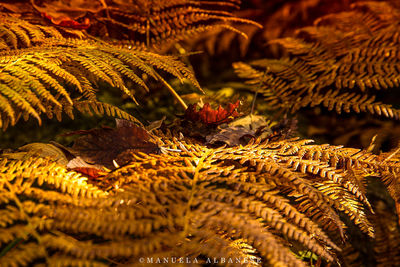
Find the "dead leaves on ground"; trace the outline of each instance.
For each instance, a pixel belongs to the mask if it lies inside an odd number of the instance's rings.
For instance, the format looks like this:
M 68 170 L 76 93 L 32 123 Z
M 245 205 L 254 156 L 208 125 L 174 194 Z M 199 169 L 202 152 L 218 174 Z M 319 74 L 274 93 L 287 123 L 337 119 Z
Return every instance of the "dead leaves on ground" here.
M 69 169 L 79 172 L 90 178 L 95 179 L 105 175 L 109 171 L 119 167 L 118 163 L 115 161 L 122 152 L 141 152 L 149 154 L 157 154 L 160 150 L 152 136 L 147 130 L 131 122 L 117 119 L 116 128 L 104 127 L 98 129 L 82 130 L 68 133 L 65 135 L 77 135 L 79 136 L 75 141 L 72 147 L 65 147 L 54 142 L 52 144 L 38 143 L 29 144 L 19 148 L 17 151 L 1 155 L 15 159 L 22 159 L 33 155 L 51 158 L 58 163 L 65 166 Z
M 215 110 L 210 103 L 204 103 L 200 102 L 189 106 L 184 115 L 184 119 L 179 122 L 178 130 L 179 129 L 185 134 L 183 135 L 198 138 L 207 144 L 216 145 L 225 144 L 229 146 L 234 146 L 247 143 L 252 138 L 260 137 L 263 138 L 271 133 L 270 128 L 271 122 L 266 120 L 265 116 L 253 115 L 246 115 L 239 111 L 241 104 L 240 100 L 238 100 L 234 103 L 227 103 L 224 108 L 220 104 Z

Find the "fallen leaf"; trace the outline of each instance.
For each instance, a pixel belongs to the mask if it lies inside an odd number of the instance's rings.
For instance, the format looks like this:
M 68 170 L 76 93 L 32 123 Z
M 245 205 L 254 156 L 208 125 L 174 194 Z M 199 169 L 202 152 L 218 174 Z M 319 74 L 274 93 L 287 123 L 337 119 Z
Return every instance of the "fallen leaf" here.
M 229 123 L 230 128 L 231 127 L 235 126 L 239 126 L 243 127 L 247 129 L 256 131 L 261 127 L 268 126 L 269 124 L 270 123 L 266 120 L 265 116 L 258 115 L 254 115 L 250 114 L 250 115 L 245 116 L 237 119 Z
M 84 29 L 88 29 L 90 26 L 90 21 L 88 18 L 84 18 L 83 22 L 81 23 L 71 19 L 63 17 L 58 18 L 57 20 L 52 17 L 45 12 L 41 12 L 43 13 L 41 15 L 46 19 L 50 21 L 54 24 L 58 26 L 70 28 L 83 30 Z
M 164 121 L 166 118 L 166 116 L 165 116 L 160 120 L 154 121 L 152 122 L 147 126 L 144 128 L 148 131 L 151 132 L 151 131 L 159 129 L 162 125 Z
M 100 1 L 71 0 L 67 1 L 55 0 L 48 0 L 44 1 L 32 0 L 32 4 L 34 8 L 42 14 L 42 16 L 49 20 L 54 24 L 59 26 L 77 29 L 87 29 L 90 25 L 88 18 L 85 17 L 88 12 L 93 13 L 99 12 L 100 10 L 104 9 Z M 78 21 L 82 20 L 82 22 Z
M 97 178 L 103 176 L 107 173 L 103 166 L 93 164 L 89 164 L 82 159 L 80 156 L 77 157 L 69 161 L 67 165 L 67 168 L 83 174 L 89 178 Z
M 190 104 L 185 113 L 185 119 L 195 122 L 199 121 L 207 125 L 213 125 L 215 126 L 232 121 L 235 118 L 240 116 L 237 110 L 240 104 L 239 100 L 233 104 L 229 102 L 225 109 L 220 106 L 216 110 L 212 109 L 209 103 L 205 103 L 203 107 L 202 107 L 197 111 L 198 104 Z
M 266 120 L 264 116 L 258 115 L 253 115 L 252 114 L 239 118 L 225 125 L 219 126 L 222 127 L 220 131 L 206 136 L 206 141 L 210 144 L 214 144 L 220 142 L 222 142 L 230 146 L 239 145 L 245 143 L 243 139 L 245 136 L 252 137 L 257 137 L 264 138 L 270 134 L 272 130 L 268 127 L 270 123 Z
M 216 134 L 210 135 L 206 137 L 207 142 L 210 144 L 214 144 L 220 142 L 226 143 L 226 144 L 230 146 L 234 146 L 242 144 L 243 143 L 239 140 L 246 136 L 249 136 L 254 137 L 255 135 L 255 131 L 238 126 L 233 126 L 221 130 L 221 131 Z
M 79 167 L 72 169 L 76 172 L 78 172 L 89 178 L 91 178 L 93 179 L 101 177 L 105 175 L 104 173 L 101 173 L 101 171 L 97 169 L 93 168 L 83 167 Z
M 48 157 L 60 164 L 63 165 L 67 165 L 68 161 L 68 160 L 64 152 L 59 148 L 51 144 L 41 143 L 32 143 L 21 147 L 17 150 L 24 152 L 32 153 L 40 157 Z
M 276 137 L 286 138 L 290 138 L 291 137 L 296 133 L 298 128 L 297 124 L 298 122 L 296 118 L 289 118 L 285 115 L 281 121 L 272 127 L 271 128 L 271 129 L 273 133 Z
M 73 132 L 68 135 L 75 134 L 84 135 L 75 140 L 72 149 L 73 153 L 77 156 L 79 156 L 85 161 L 90 164 L 96 164 L 104 166 L 110 169 L 115 169 L 113 162 L 117 157 L 121 153 L 128 150 L 133 151 L 140 151 L 146 153 L 158 153 L 159 149 L 158 145 L 152 142 L 150 134 L 144 129 L 132 123 L 122 120 L 117 120 L 117 128 L 104 127 L 100 129 L 84 130 Z

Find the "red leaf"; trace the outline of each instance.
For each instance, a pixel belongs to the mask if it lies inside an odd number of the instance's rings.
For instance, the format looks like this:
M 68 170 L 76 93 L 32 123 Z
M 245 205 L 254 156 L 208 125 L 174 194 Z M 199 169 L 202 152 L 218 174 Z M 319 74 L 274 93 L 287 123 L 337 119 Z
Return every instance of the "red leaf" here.
M 217 110 L 212 109 L 209 103 L 205 103 L 203 107 L 197 112 L 197 104 L 193 104 L 188 107 L 185 113 L 185 119 L 192 121 L 200 121 L 207 125 L 218 125 L 229 122 L 235 118 L 240 116 L 236 109 L 240 106 L 240 102 L 239 99 L 236 103 L 232 104 L 233 103 L 228 103 L 227 107 L 223 109 L 220 105 Z
M 56 20 L 51 16 L 46 13 L 47 12 L 43 12 L 41 13 L 43 17 L 49 20 L 54 24 L 58 26 L 76 29 L 82 29 L 80 30 L 88 29 L 90 26 L 90 22 L 88 18 L 85 18 L 83 23 L 80 23 L 76 21 L 69 18 L 64 18 L 57 20 Z
M 71 170 L 75 170 L 73 171 L 81 173 L 83 174 L 89 178 L 97 178 L 105 175 L 101 173 L 102 171 L 98 169 L 94 168 L 84 167 L 78 167 Z

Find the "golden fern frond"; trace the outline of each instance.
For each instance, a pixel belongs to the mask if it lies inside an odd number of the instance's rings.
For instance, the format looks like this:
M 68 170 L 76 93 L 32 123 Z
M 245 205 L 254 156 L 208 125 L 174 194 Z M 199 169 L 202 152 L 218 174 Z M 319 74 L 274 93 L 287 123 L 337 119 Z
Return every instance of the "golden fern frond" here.
M 160 75 L 155 71 L 158 69 L 171 74 L 183 82 L 187 80 L 191 82 L 201 91 L 199 84 L 191 71 L 182 63 L 172 56 L 163 56 L 144 51 L 123 49 L 83 40 L 52 39 L 50 43 L 30 48 L 13 50 L 0 52 L 0 125 L 4 130 L 9 124 L 14 125 L 17 121 L 21 112 L 25 117 L 32 116 L 40 122 L 40 112 L 51 113 L 51 110 L 67 109 L 74 106 L 72 96 L 81 96 L 95 103 L 95 92 L 105 83 L 111 86 L 119 88 L 122 92 L 128 95 L 136 102 L 131 89 L 127 88 L 126 81 L 129 80 L 148 91 L 148 89 L 141 75 L 145 74 L 159 81 Z M 117 109 L 108 107 L 106 112 L 112 114 Z M 92 108 L 101 107 L 93 104 Z M 133 118 L 125 114 L 125 118 Z M 80 103 L 81 111 L 84 106 Z M 119 111 L 118 116 L 123 114 Z
M 95 114 L 101 116 L 105 114 L 109 116 L 136 122 L 136 123 L 141 124 L 137 119 L 128 113 L 110 104 L 96 101 L 85 100 L 87 101 L 78 101 L 74 102 L 74 107 L 80 112 L 84 114 L 88 114 L 90 115 Z
M 98 101 L 95 99 L 82 100 L 80 99 L 74 99 L 72 105 L 65 101 L 59 101 L 63 105 L 54 107 L 47 105 L 44 113 L 51 119 L 55 116 L 59 122 L 61 121 L 63 112 L 68 115 L 72 119 L 76 118 L 73 111 L 76 110 L 83 114 L 91 116 L 97 115 L 98 116 L 103 116 L 105 115 L 134 122 L 139 125 L 143 125 L 140 121 L 133 116 L 119 108 L 110 104 Z
M 386 2 L 377 2 L 372 1 L 353 4 L 352 11 L 328 15 L 315 21 L 315 25 L 298 30 L 295 38 L 290 37 L 271 41 L 272 44 L 279 44 L 289 55 L 280 59 L 268 59 L 258 60 L 247 64 L 239 62 L 234 64 L 234 68 L 240 77 L 248 79 L 248 83 L 254 85 L 254 90 L 262 93 L 271 106 L 294 112 L 303 107 L 310 106 L 322 105 L 339 113 L 344 112 L 364 112 L 399 119 L 400 111 L 390 105 L 375 101 L 374 90 L 380 90 L 398 87 L 400 79 L 397 38 L 399 17 L 397 8 Z
M 99 197 L 107 195 L 107 193 L 91 185 L 86 182 L 87 178 L 82 176 L 78 173 L 70 172 L 53 162 L 42 158 L 32 158 L 21 161 L 10 160 L 6 158 L 2 158 L 0 162 L 1 173 L 3 178 L 10 182 L 14 182 L 13 191 L 17 193 L 23 192 L 37 194 L 33 191 L 25 190 L 34 183 L 36 183 L 40 186 L 44 184 L 53 186 L 61 192 L 66 192 L 71 196 L 78 196 Z M 25 170 L 22 176 L 20 172 L 21 168 Z M 3 180 L 2 189 L 6 186 Z M 44 198 L 46 194 L 42 194 Z
M 15 266 L 16 261 L 17 262 L 22 266 L 27 266 L 28 264 L 36 259 L 39 259 L 45 255 L 43 248 L 39 245 L 33 242 L 23 245 L 19 245 L 18 249 L 13 250 L 9 254 L 2 257 L 2 265 L 8 267 Z
M 166 260 L 163 264 L 174 264 L 173 257 L 182 255 L 186 263 L 202 264 L 213 263 L 214 258 L 234 261 L 218 264 L 240 266 L 245 257 L 251 265 L 296 266 L 308 266 L 307 262 L 295 257 L 305 251 L 311 251 L 321 260 L 336 264 L 341 257 L 340 246 L 336 243 L 338 232 L 343 238 L 346 226 L 337 213 L 342 212 L 364 232 L 373 237 L 374 231 L 363 206 L 369 207 L 362 181 L 370 174 L 381 176 L 387 171 L 398 174 L 400 170 L 398 164 L 361 150 L 335 146 L 310 144 L 310 140 L 289 139 L 281 140 L 253 141 L 244 146 L 211 148 L 184 137 L 174 138 L 172 133 L 155 130 L 152 138 L 158 145 L 163 154 L 148 154 L 129 149 L 115 157 L 115 164 L 121 167 L 89 183 L 78 174 L 68 171 L 62 166 L 43 158 L 29 157 L 24 160 L 2 159 L 0 163 L 1 190 L 0 197 L 3 206 L 0 210 L 0 223 L 4 226 L 0 234 L 3 249 L 17 239 L 16 244 L 7 247 L 4 257 L 0 257 L 0 264 L 12 262 L 12 257 L 19 252 L 25 264 L 32 264 L 41 260 L 49 262 L 80 262 L 89 264 L 126 264 L 137 265 Z M 26 220 L 35 227 L 38 237 L 35 242 L 27 227 Z M 29 253 L 33 247 L 42 249 L 45 253 L 32 258 Z M 15 194 L 20 200 L 19 208 L 15 207 Z M 24 217 L 20 210 L 24 211 L 28 218 Z
M 349 243 L 344 246 L 340 256 L 345 267 L 346 266 L 396 266 L 399 264 L 400 254 L 398 249 L 400 240 L 400 226 L 398 222 L 398 218 L 394 210 L 394 204 L 383 184 L 376 179 L 370 179 L 371 184 L 368 191 L 368 196 L 370 197 L 374 210 L 374 214 L 367 214 L 375 230 L 375 238 L 370 240 L 356 234 L 353 234 L 349 239 Z

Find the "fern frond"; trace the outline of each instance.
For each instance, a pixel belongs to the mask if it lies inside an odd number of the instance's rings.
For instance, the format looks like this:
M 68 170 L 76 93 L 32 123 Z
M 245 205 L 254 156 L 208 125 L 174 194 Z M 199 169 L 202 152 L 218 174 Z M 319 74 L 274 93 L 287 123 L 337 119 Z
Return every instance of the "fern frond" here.
M 0 48 L 0 52 L 5 52 L 2 50 L 12 50 L 32 47 L 36 45 L 39 45 L 45 41 L 45 39 L 63 39 L 63 35 L 61 29 L 57 30 L 53 27 L 49 26 L 37 25 L 29 23 L 29 22 L 19 18 L 11 16 L 8 14 L 0 13 L 0 24 L 2 25 L 0 28 L 0 39 L 4 46 Z
M 374 248 L 375 256 L 377 260 L 377 266 L 382 266 L 397 265 L 400 261 L 400 254 L 397 248 L 400 244 L 400 229 L 397 216 L 390 212 L 383 202 L 378 202 L 376 213 L 372 219 L 376 229 L 376 238 L 374 241 Z
M 127 120 L 129 121 L 133 121 L 140 125 L 141 123 L 134 117 L 128 113 L 110 104 L 96 101 L 87 100 L 85 101 L 75 101 L 74 103 L 74 107 L 80 112 L 84 114 L 88 114 L 90 115 L 95 114 L 101 116 L 105 114 L 108 116 L 114 117 Z
M 77 195 L 97 197 L 106 195 L 106 193 L 91 185 L 86 182 L 87 178 L 83 177 L 79 173 L 70 172 L 65 168 L 60 167 L 55 163 L 49 163 L 51 161 L 40 158 L 31 158 L 25 161 L 14 161 L 3 158 L 0 163 L 1 172 L 3 176 L 7 178 L 8 181 L 14 181 L 18 183 L 14 189 L 15 192 L 25 191 L 25 185 L 31 185 L 34 181 L 39 185 L 47 184 L 52 185 L 62 192 L 66 192 L 74 196 L 79 196 Z M 21 176 L 20 172 L 20 168 L 25 170 L 24 176 Z M 4 182 L 0 185 L 4 188 Z M 27 176 L 27 179 L 22 179 Z
M 125 3 L 119 7 L 110 8 L 105 12 L 100 12 L 97 17 L 97 20 L 89 30 L 89 33 L 97 36 L 111 38 L 119 40 L 124 46 L 153 47 L 157 49 L 164 49 L 169 44 L 186 39 L 190 38 L 204 32 L 220 28 L 229 28 L 233 31 L 239 31 L 230 25 L 233 23 L 254 25 L 257 27 L 261 27 L 258 23 L 235 16 L 233 11 L 239 8 L 240 1 L 233 1 L 229 0 L 219 1 L 196 1 L 180 0 L 167 2 L 163 1 L 135 3 Z M 119 29 L 117 35 L 115 29 Z
M 399 10 L 387 2 L 371 2 L 353 4 L 353 11 L 328 15 L 315 21 L 315 26 L 303 28 L 297 31 L 296 39 L 290 37 L 272 41 L 271 44 L 277 44 L 286 50 L 289 56 L 277 60 L 269 59 L 259 60 L 246 64 L 240 62 L 233 65 L 237 73 L 240 77 L 248 79 L 248 83 L 254 85 L 254 89 L 262 93 L 267 101 L 274 107 L 279 107 L 291 112 L 295 112 L 301 108 L 308 106 L 322 105 L 339 113 L 353 111 L 357 113 L 365 112 L 399 120 L 399 110 L 390 105 L 375 101 L 374 90 L 385 90 L 399 86 L 400 74 L 398 70 L 398 47 L 394 38 L 398 28 L 399 17 L 395 15 Z M 377 10 L 382 13 L 376 15 Z
M 55 227 L 58 231 L 87 233 L 106 239 L 122 238 L 132 234 L 138 238 L 127 241 L 131 250 L 123 250 L 119 241 L 95 245 L 90 245 L 77 241 L 66 243 L 63 237 L 48 237 L 48 247 L 66 252 L 73 248 L 75 257 L 86 259 L 91 254 L 96 258 L 102 255 L 125 257 L 134 255 L 139 256 L 143 242 L 156 242 L 147 253 L 161 253 L 162 246 L 166 251 L 173 250 L 175 242 L 179 243 L 178 237 L 190 236 L 191 242 L 181 248 L 194 249 L 204 242 L 208 244 L 207 250 L 199 250 L 207 256 L 221 255 L 221 241 L 206 241 L 203 231 L 223 231 L 225 236 L 233 240 L 242 238 L 272 264 L 281 264 L 299 266 L 306 265 L 294 257 L 278 235 L 282 235 L 292 242 L 298 243 L 329 261 L 335 261 L 334 252 L 328 248 L 340 250 L 325 232 L 331 230 L 320 223 L 327 216 L 343 229 L 342 223 L 334 210 L 343 211 L 365 232 L 372 234 L 371 226 L 362 211 L 362 204 L 358 190 L 342 184 L 347 179 L 341 176 L 347 166 L 333 162 L 328 174 L 314 172 L 307 166 L 303 172 L 301 167 L 293 167 L 290 159 L 312 157 L 315 162 L 321 161 L 322 155 L 340 155 L 341 149 L 335 147 L 308 145 L 309 141 L 278 141 L 267 143 L 251 143 L 244 147 L 239 147 L 211 150 L 200 145 L 187 143 L 162 137 L 163 146 L 183 151 L 160 155 L 137 154 L 130 152 L 120 156 L 117 162 L 127 164 L 123 168 L 116 170 L 103 180 L 105 186 L 109 187 L 110 183 L 125 190 L 112 196 L 105 196 L 98 200 L 83 200 L 79 203 L 69 199 L 61 200 L 60 192 L 53 196 L 48 195 L 38 202 L 53 199 L 52 203 L 58 207 L 40 204 L 40 214 L 53 221 L 48 227 Z M 307 200 L 320 209 L 312 216 L 289 198 L 293 197 L 300 201 Z M 175 233 L 176 237 L 167 240 L 156 237 L 162 233 L 169 234 Z M 277 194 L 282 188 L 289 188 L 289 193 Z M 22 191 L 39 194 L 39 189 Z M 331 182 L 330 177 L 342 177 Z M 98 220 L 100 207 L 102 220 Z M 317 148 L 321 150 L 318 155 Z M 357 169 L 356 164 L 352 168 Z
M 16 261 L 21 266 L 26 266 L 28 265 L 36 259 L 39 259 L 45 255 L 43 248 L 39 245 L 33 242 L 26 244 L 19 244 L 16 248 L 5 255 L 1 258 L 1 262 L 2 266 L 6 266 L 8 267 L 15 266 Z
M 191 82 L 200 90 L 200 86 L 193 74 L 185 65 L 172 56 L 163 56 L 148 52 L 122 49 L 82 40 L 54 40 L 54 44 L 32 48 L 13 50 L 11 54 L 2 53 L 0 67 L 0 95 L 3 99 L 0 112 L 3 128 L 7 128 L 7 120 L 13 126 L 17 120 L 17 113 L 34 116 L 40 122 L 39 114 L 43 112 L 50 114 L 54 110 L 60 110 L 62 102 L 65 110 L 70 110 L 66 105 L 73 108 L 72 95 L 80 95 L 86 97 L 90 101 L 95 101 L 95 92 L 102 82 L 118 88 L 124 93 L 128 95 L 136 102 L 132 90 L 127 88 L 126 79 L 130 80 L 148 90 L 147 86 L 140 75 L 145 73 L 158 80 L 156 70 L 160 69 L 175 76 L 182 82 L 187 80 Z M 113 114 L 117 109 L 107 107 L 107 113 Z M 100 107 L 100 105 L 92 105 L 92 108 Z M 133 118 L 125 113 L 123 116 Z M 117 115 L 122 115 L 120 110 Z M 17 52 L 18 58 L 14 57 Z
M 45 159 L 31 158 L 24 160 L 3 159 L 0 163 L 0 174 L 12 184 L 14 192 L 24 200 L 21 205 L 32 221 L 36 221 L 42 247 L 49 252 L 49 260 L 85 262 L 96 264 L 109 261 L 136 265 L 141 257 L 163 257 L 170 258 L 176 255 L 187 255 L 192 261 L 196 258 L 201 264 L 214 257 L 234 258 L 243 256 L 244 248 L 232 248 L 233 243 L 243 240 L 251 249 L 249 256 L 259 256 L 262 264 L 293 266 L 307 266 L 306 262 L 296 258 L 295 254 L 305 250 L 311 251 L 323 260 L 334 264 L 340 257 L 341 248 L 336 239 L 344 236 L 346 225 L 337 214 L 341 211 L 364 232 L 373 237 L 374 231 L 363 206 L 369 207 L 361 181 L 371 173 L 381 177 L 388 171 L 398 174 L 400 170 L 398 164 L 364 151 L 336 146 L 310 144 L 310 140 L 290 139 L 264 142 L 254 141 L 245 146 L 210 148 L 183 138 L 177 139 L 156 130 L 153 137 L 164 151 L 161 155 L 130 151 L 123 152 L 115 160 L 121 167 L 96 182 L 97 187 L 89 184 L 81 176 Z M 5 228 L 0 233 L 0 240 L 6 244 L 17 238 L 25 238 L 19 243 L 28 245 L 31 239 L 19 234 L 25 228 L 19 222 L 25 219 L 15 207 L 6 187 L 2 187 L 0 198 L 5 208 L 1 209 L 0 222 Z M 82 234 L 96 238 L 89 240 L 78 238 Z M 19 245 L 9 250 L 16 252 Z M 31 263 L 36 259 L 26 258 Z M 109 188 L 107 192 L 99 188 Z

